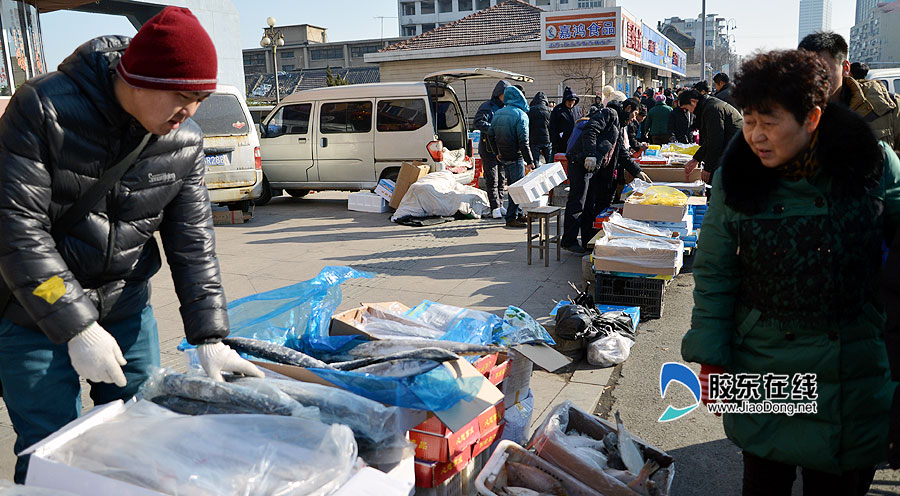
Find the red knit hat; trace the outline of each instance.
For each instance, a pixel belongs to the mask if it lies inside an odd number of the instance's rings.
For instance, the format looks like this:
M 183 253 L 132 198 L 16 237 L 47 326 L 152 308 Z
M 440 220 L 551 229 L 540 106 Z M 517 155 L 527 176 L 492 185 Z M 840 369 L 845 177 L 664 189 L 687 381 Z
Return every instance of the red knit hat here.
M 134 37 L 122 57 L 116 69 L 119 76 L 130 85 L 139 88 L 172 91 L 215 91 L 217 80 L 217 57 L 214 45 L 207 33 L 189 9 L 169 6 L 145 23 Z

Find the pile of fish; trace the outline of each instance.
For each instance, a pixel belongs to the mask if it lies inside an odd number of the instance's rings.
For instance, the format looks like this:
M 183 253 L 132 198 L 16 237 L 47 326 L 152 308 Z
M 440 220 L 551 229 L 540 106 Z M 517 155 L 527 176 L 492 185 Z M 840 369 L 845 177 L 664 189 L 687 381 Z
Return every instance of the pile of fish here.
M 263 341 L 239 337 L 230 337 L 223 340 L 225 344 L 251 358 L 261 359 L 276 363 L 301 367 L 346 371 L 392 378 L 414 377 L 428 372 L 448 361 L 457 360 L 460 356 L 473 355 L 482 355 L 496 353 L 506 348 L 495 345 L 484 345 L 411 337 L 398 337 L 381 340 L 365 342 L 350 350 L 344 360 L 328 363 L 287 347 Z

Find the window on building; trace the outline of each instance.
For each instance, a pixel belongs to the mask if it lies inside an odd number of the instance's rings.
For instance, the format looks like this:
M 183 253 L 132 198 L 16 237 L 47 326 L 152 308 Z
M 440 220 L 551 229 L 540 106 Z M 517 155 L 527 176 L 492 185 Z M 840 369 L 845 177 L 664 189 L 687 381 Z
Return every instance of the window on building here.
M 568 4 L 568 0 L 559 0 L 559 3 L 562 4 Z
M 457 8 L 459 12 L 469 11 L 473 10 L 473 0 L 458 0 L 457 3 Z
M 295 65 L 291 64 L 287 64 L 289 65 L 282 65 L 282 71 L 288 72 L 286 71 L 291 71 L 295 70 Z
M 244 65 L 266 65 L 266 53 L 252 53 L 244 55 Z
M 416 34 L 416 28 L 415 24 L 410 26 L 404 26 L 403 29 L 403 36 L 415 36 Z
M 420 5 L 421 5 L 421 14 L 431 14 L 435 13 L 435 5 L 434 1 L 422 1 Z
M 588 8 L 603 7 L 603 0 L 578 0 L 578 8 Z
M 333 59 L 343 59 L 343 46 L 336 46 L 334 47 L 320 48 L 310 49 L 309 51 L 311 60 L 315 61 Z
M 439 13 L 443 13 L 452 12 L 452 0 L 438 0 L 437 5 Z
M 478 10 L 482 10 L 486 9 L 490 7 L 490 0 L 476 0 L 476 9 Z
M 435 25 L 434 23 L 430 23 L 428 24 L 422 24 L 422 32 L 424 33 L 435 29 Z
M 551 4 L 551 0 L 537 0 L 536 3 L 537 6 L 550 6 Z
M 412 131 L 420 128 L 426 125 L 427 121 L 426 105 L 424 99 L 404 99 L 402 100 L 385 100 L 379 101 L 377 106 L 376 129 L 380 132 L 393 132 Z
M 306 103 L 307 104 L 288 105 L 280 108 L 266 124 L 266 131 L 267 137 L 276 137 L 285 134 L 293 134 L 304 135 L 308 133 L 312 104 Z
M 326 103 L 322 105 L 320 115 L 320 131 L 325 134 L 350 133 L 366 133 L 371 131 L 372 111 L 372 103 L 367 101 L 354 102 Z
M 403 6 L 403 15 L 410 16 L 412 16 L 416 14 L 416 12 L 415 3 L 404 3 Z
M 281 58 L 294 58 L 294 52 L 293 50 L 289 50 L 287 51 L 283 51 L 279 52 Z
M 359 58 L 364 56 L 365 54 L 377 52 L 381 47 L 381 45 L 374 45 L 352 46 L 350 48 L 351 53 L 351 57 Z

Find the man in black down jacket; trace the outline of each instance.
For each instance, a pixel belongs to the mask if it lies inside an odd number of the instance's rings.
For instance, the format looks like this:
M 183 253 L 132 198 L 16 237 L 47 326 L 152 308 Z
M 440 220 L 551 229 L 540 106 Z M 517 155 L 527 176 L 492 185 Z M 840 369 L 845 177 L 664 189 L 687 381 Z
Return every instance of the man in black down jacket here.
M 14 447 L 17 453 L 62 427 L 81 413 L 79 375 L 91 382 L 91 396 L 96 404 L 133 397 L 151 370 L 160 365 L 158 329 L 150 305 L 150 278 L 161 268 L 161 257 L 153 233 L 159 231 L 179 299 L 186 337 L 197 348 L 201 364 L 209 376 L 221 380 L 221 370 L 262 376 L 261 372 L 220 341 L 230 330 L 217 258 L 208 193 L 203 185 L 204 161 L 201 130 L 190 118 L 216 85 L 216 49 L 196 18 L 186 9 L 168 7 L 145 24 L 134 38 L 107 36 L 88 41 L 62 63 L 58 71 L 32 79 L 16 90 L 0 122 L 0 281 L 14 295 L 0 323 L 0 370 L 4 399 L 18 436 Z M 137 161 L 104 197 L 56 243 L 50 233 L 62 215 L 111 167 L 135 149 L 147 133 L 153 134 Z M 15 481 L 23 482 L 27 467 L 27 457 L 18 458 Z M 190 50 L 176 44 L 182 39 L 192 39 Z
M 503 98 L 504 90 L 511 85 L 505 80 L 499 80 L 493 89 L 491 99 L 481 104 L 474 117 L 474 127 L 480 131 L 481 137 L 479 144 L 479 155 L 481 159 L 487 190 L 487 194 L 492 212 L 493 218 L 501 218 L 503 205 L 503 184 L 505 180 L 505 169 L 500 165 L 496 155 L 496 150 L 493 150 L 489 144 L 489 131 L 494 113 L 504 107 Z
M 730 79 L 726 73 L 717 73 L 713 79 L 713 84 L 716 89 L 713 96 L 737 108 L 737 106 L 732 96 L 733 85 L 730 81 Z
M 685 166 L 685 173 L 690 174 L 701 162 L 705 165 L 701 178 L 708 184 L 712 184 L 712 178 L 718 166 L 726 147 L 730 142 L 734 135 L 740 132 L 743 126 L 743 118 L 739 111 L 732 106 L 716 98 L 701 94 L 695 90 L 689 90 L 679 95 L 679 105 L 684 109 L 691 112 L 699 119 L 700 139 L 700 147 L 689 162 Z
M 582 116 L 582 111 L 578 106 L 579 98 L 570 87 L 566 87 L 563 96 L 563 101 L 554 107 L 552 111 L 548 127 L 550 132 L 553 149 L 553 153 L 565 153 L 569 139 L 576 123 Z
M 551 111 L 549 107 L 549 104 L 544 92 L 537 92 L 531 102 L 528 113 L 529 121 L 529 136 L 532 154 L 536 165 L 540 157 L 543 156 L 546 163 L 553 163 L 553 157 L 552 144 L 550 139 L 549 124 Z
M 694 123 L 694 117 L 692 113 L 675 104 L 673 111 L 669 114 L 668 127 L 668 131 L 669 135 L 674 136 L 675 141 L 679 143 L 692 143 L 692 127 Z

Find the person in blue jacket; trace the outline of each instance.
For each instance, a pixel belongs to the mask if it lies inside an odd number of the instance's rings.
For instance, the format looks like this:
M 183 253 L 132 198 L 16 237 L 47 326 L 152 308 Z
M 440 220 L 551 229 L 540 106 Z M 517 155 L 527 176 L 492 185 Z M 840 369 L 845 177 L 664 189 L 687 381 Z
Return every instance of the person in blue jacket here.
M 503 108 L 494 113 L 493 119 L 488 132 L 491 141 L 495 147 L 499 163 L 505 171 L 507 179 L 511 185 L 525 176 L 525 165 L 532 169 L 534 165 L 529 143 L 529 119 L 528 115 L 529 107 L 522 92 L 517 88 L 510 86 L 505 89 L 503 97 L 505 104 Z M 519 217 L 519 207 L 510 196 L 505 218 L 507 227 L 522 228 L 525 224 Z
M 502 167 L 498 163 L 496 153 L 489 141 L 488 134 L 494 114 L 504 106 L 503 98 L 504 90 L 511 85 L 507 80 L 499 80 L 494 88 L 490 100 L 482 103 L 476 113 L 474 119 L 474 127 L 480 131 L 482 138 L 479 143 L 479 155 L 481 159 L 486 185 L 488 198 L 494 219 L 502 217 L 502 211 L 503 203 L 502 198 L 503 184 L 505 180 L 505 174 Z

